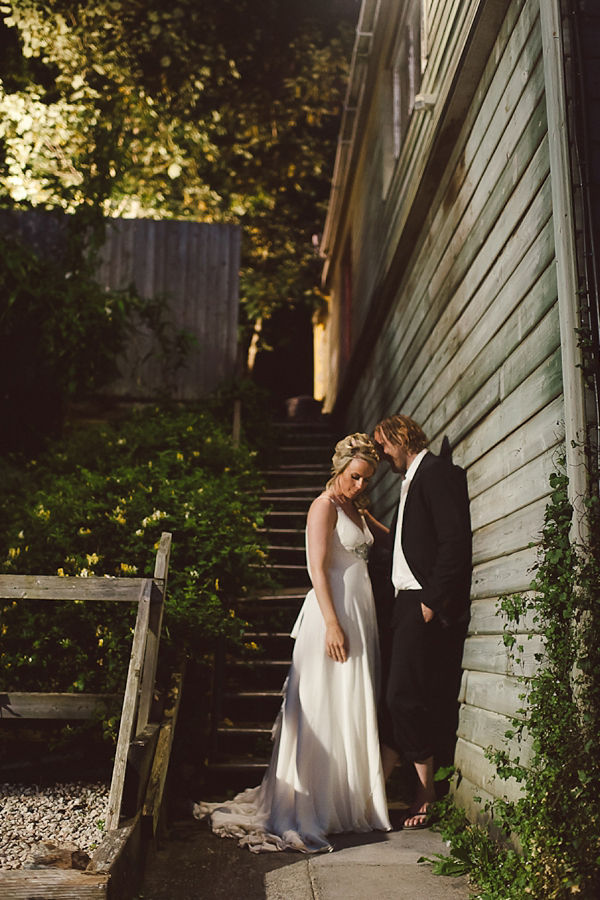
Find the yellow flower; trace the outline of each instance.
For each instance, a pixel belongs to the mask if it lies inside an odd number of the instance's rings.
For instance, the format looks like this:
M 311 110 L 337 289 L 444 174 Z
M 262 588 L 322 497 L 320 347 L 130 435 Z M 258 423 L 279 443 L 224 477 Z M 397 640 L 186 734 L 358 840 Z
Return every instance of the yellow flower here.
M 93 566 L 99 562 L 99 558 L 97 554 L 93 553 L 94 554 L 86 554 L 86 556 L 87 562 L 89 566 Z
M 64 569 L 61 567 L 57 569 L 57 575 L 62 577 L 66 577 L 65 574 Z
M 80 527 L 78 530 L 78 534 L 82 535 L 86 535 L 91 533 L 91 530 L 88 528 Z
M 134 574 L 138 571 L 137 566 L 127 564 L 127 563 L 122 562 L 120 565 L 121 570 L 125 573 L 129 573 Z
M 218 591 L 220 589 L 219 584 L 219 580 L 218 577 L 215 581 L 215 589 Z
M 126 519 L 124 515 L 124 511 L 118 505 L 112 514 L 113 521 L 123 525 L 126 524 Z
M 43 505 L 41 504 L 40 503 L 37 509 L 37 514 L 39 517 L 44 518 L 47 520 L 50 516 L 50 511 L 44 509 Z
M 183 454 L 179 452 L 178 451 L 176 456 L 177 460 L 183 460 L 184 458 Z
M 19 546 L 15 548 L 9 548 L 9 557 L 13 559 L 19 556 L 21 551 Z

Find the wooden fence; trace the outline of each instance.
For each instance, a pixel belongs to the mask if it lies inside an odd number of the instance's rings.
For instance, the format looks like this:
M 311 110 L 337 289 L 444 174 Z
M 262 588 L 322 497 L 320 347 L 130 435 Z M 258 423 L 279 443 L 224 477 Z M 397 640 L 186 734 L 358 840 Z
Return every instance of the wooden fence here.
M 169 220 L 110 219 L 107 223 L 107 238 L 101 253 L 102 260 L 98 275 L 99 281 L 108 288 L 122 289 L 133 283 L 141 296 L 148 298 L 166 297 L 173 328 L 184 330 L 195 339 L 184 366 L 173 375 L 171 395 L 178 399 L 193 400 L 213 390 L 234 373 L 237 347 L 238 307 L 238 279 L 240 259 L 240 226 Z M 134 330 L 128 351 L 120 367 L 123 376 L 104 392 L 112 395 L 140 397 L 154 396 L 166 387 L 163 361 L 149 329 L 138 323 Z
M 166 300 L 169 337 L 182 330 L 192 336 L 193 342 L 182 367 L 173 372 L 172 359 L 165 359 L 160 346 L 147 325 L 134 321 L 128 349 L 119 366 L 121 377 L 102 392 L 106 395 L 146 400 L 166 391 L 175 399 L 194 400 L 210 392 L 236 372 L 241 230 L 239 226 L 181 220 L 108 219 L 97 279 L 105 288 L 124 289 L 133 283 L 141 296 L 148 299 L 161 298 Z M 16 233 L 40 255 L 60 255 L 64 247 L 67 217 L 58 210 L 0 210 L 0 232 Z

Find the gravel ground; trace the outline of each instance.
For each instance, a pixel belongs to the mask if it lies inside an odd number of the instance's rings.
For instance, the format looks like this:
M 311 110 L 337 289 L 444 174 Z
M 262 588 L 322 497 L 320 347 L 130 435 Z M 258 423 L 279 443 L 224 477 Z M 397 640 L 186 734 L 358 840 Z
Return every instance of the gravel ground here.
M 0 784 L 0 868 L 7 869 L 21 868 L 30 854 L 33 845 L 46 840 L 56 845 L 73 844 L 80 850 L 88 852 L 100 843 L 103 836 L 103 826 L 106 819 L 109 788 L 106 784 L 86 784 L 78 782 L 59 784 L 44 788 L 34 785 Z

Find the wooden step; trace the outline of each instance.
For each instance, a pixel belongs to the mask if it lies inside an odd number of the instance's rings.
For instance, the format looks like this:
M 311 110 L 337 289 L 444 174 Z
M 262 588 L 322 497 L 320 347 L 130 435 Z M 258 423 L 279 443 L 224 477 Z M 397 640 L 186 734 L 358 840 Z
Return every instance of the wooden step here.
M 236 666 L 243 667 L 241 666 L 258 667 L 275 667 L 277 666 L 282 667 L 286 666 L 288 668 L 291 663 L 291 659 L 282 660 L 264 659 L 237 659 L 226 663 L 230 666 Z
M 264 725 L 255 725 L 251 726 L 241 725 L 223 725 L 218 728 L 219 734 L 247 736 L 258 735 L 264 735 L 269 736 L 272 732 L 272 726 L 268 727 Z
M 268 494 L 263 494 L 260 499 L 269 503 L 278 502 L 294 503 L 303 505 L 310 504 L 315 498 L 317 496 L 316 492 L 312 492 L 310 495 L 306 496 L 294 494 L 284 495 L 280 493 Z M 305 513 L 304 508 L 301 512 Z
M 267 768 L 269 760 L 264 758 L 260 760 L 253 758 L 251 759 L 237 759 L 231 760 L 210 762 L 206 768 L 219 771 L 234 770 L 238 771 L 243 770 L 255 771 L 259 770 L 263 770 Z
M 282 698 L 282 691 L 280 690 L 253 690 L 226 691 L 223 695 L 224 699 L 242 699 L 249 700 Z
M 298 546 L 292 545 L 268 545 L 267 548 L 268 551 L 285 551 L 300 552 L 305 553 L 305 548 L 303 544 Z
M 305 499 L 306 495 L 314 495 L 317 489 L 310 487 L 273 488 L 265 489 L 262 494 L 269 497 L 276 496 L 284 496 L 289 499 L 297 496 Z
M 291 535 L 300 535 L 304 536 L 305 529 L 301 528 L 261 528 L 256 529 L 257 532 L 262 533 L 266 533 L 272 535 L 286 534 Z
M 306 594 L 303 590 L 294 588 L 286 589 L 285 588 L 273 593 L 256 594 L 252 597 L 238 598 L 238 600 L 247 601 L 252 600 L 261 602 L 278 603 L 294 602 L 305 598 Z
M 246 641 L 251 640 L 255 641 L 263 639 L 289 638 L 290 636 L 288 632 L 278 632 L 261 631 L 257 632 L 245 632 L 243 635 L 243 640 Z

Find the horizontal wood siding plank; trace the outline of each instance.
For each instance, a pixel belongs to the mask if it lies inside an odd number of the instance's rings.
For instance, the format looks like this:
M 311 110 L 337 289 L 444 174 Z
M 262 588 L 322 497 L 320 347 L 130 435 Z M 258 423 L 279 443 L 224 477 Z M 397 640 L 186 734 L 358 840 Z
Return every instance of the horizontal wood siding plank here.
M 508 624 L 508 617 L 500 611 L 498 605 L 501 598 L 497 597 L 488 597 L 472 601 L 471 606 L 471 613 L 469 627 L 469 634 L 502 634 Z M 536 631 L 536 627 L 534 622 L 535 612 L 530 610 L 518 623 L 518 632 L 527 633 Z M 523 597 L 534 598 L 534 593 L 530 591 L 524 591 Z M 511 627 L 511 631 L 516 630 Z
M 461 687 L 460 702 L 474 708 L 492 711 L 510 718 L 517 717 L 522 720 L 526 715 L 528 684 L 515 677 L 486 672 L 464 671 Z
M 469 821 L 478 824 L 482 829 L 489 830 L 492 819 L 492 814 L 490 810 L 490 804 L 496 799 L 494 795 L 470 781 L 461 771 L 456 786 L 452 790 L 453 801 L 456 806 L 463 809 Z
M 517 639 L 517 646 L 523 646 L 522 653 L 513 648 L 514 657 L 508 650 L 500 636 L 492 635 L 472 635 L 467 637 L 463 657 L 463 668 L 480 672 L 485 672 L 518 677 L 531 677 L 539 668 L 542 663 L 535 657 L 543 654 L 544 650 L 542 637 L 538 635 L 518 634 Z
M 469 494 L 472 499 L 510 475 L 549 449 L 555 447 L 564 440 L 564 408 L 562 396 L 558 396 L 474 463 L 468 469 Z M 456 449 L 455 460 L 464 466 L 463 454 L 466 450 L 468 439 Z
M 542 498 L 476 531 L 474 538 L 473 561 L 475 565 L 527 548 L 531 542 L 539 543 L 544 521 L 544 515 L 547 504 L 544 494 Z
M 455 764 L 461 775 L 458 787 L 452 792 L 456 804 L 464 808 L 471 821 L 475 821 L 477 816 L 481 815 L 485 804 L 490 802 L 495 798 L 502 798 L 512 802 L 517 801 L 521 795 L 521 785 L 513 779 L 506 780 L 500 779 L 497 775 L 495 766 L 485 756 L 484 749 L 459 737 L 457 742 L 455 758 Z M 479 797 L 482 802 L 478 804 L 472 798 Z
M 471 464 L 505 439 L 509 435 L 562 394 L 562 361 L 559 349 L 546 360 L 508 397 L 500 404 L 500 383 L 496 386 L 498 401 L 497 408 L 492 410 L 491 405 L 485 403 L 486 393 L 482 390 L 482 398 L 477 405 L 473 402 L 468 409 L 462 412 L 448 425 L 447 430 L 452 446 L 462 443 L 458 448 L 457 457 L 461 459 L 461 464 L 468 469 Z M 475 431 L 475 425 L 482 425 Z M 487 420 L 481 422 L 488 413 Z
M 527 767 L 530 765 L 532 756 L 532 741 L 525 728 L 523 736 L 507 737 L 507 734 L 515 734 L 515 729 L 510 718 L 497 712 L 462 704 L 459 715 L 459 723 L 457 733 L 459 737 L 486 750 L 490 747 L 497 751 L 506 750 L 514 760 L 519 759 L 520 763 Z
M 557 470 L 556 452 L 554 447 L 524 466 L 471 501 L 471 516 L 476 542 L 478 538 L 477 530 L 510 516 L 516 511 L 549 496 L 551 490 L 549 482 L 550 475 Z M 482 533 L 483 542 L 490 535 L 490 528 Z M 543 514 L 543 507 L 540 513 L 540 525 Z M 498 531 L 500 535 L 503 526 L 499 525 Z
M 537 548 L 533 548 L 522 550 L 505 557 L 501 557 L 474 567 L 471 593 L 473 598 L 487 597 L 520 592 L 529 590 L 533 576 L 533 568 L 537 560 Z

